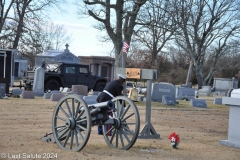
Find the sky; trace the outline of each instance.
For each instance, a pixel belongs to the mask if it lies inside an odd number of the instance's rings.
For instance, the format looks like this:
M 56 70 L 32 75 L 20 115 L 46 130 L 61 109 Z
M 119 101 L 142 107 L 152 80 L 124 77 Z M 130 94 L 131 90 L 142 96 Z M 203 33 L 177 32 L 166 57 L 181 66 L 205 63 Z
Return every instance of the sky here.
M 72 42 L 65 42 L 69 44 L 69 51 L 77 56 L 110 56 L 110 53 L 113 49 L 113 45 L 110 43 L 107 44 L 99 41 L 97 37 L 101 36 L 100 35 L 100 32 L 96 29 L 91 26 L 97 22 L 97 21 L 90 17 L 88 18 L 81 19 L 77 18 L 76 10 L 77 10 L 76 6 L 72 4 L 71 5 L 71 0 L 67 6 L 68 9 L 66 9 L 68 13 L 63 14 L 57 13 L 52 12 L 51 16 L 50 16 L 54 24 L 59 24 L 64 25 L 67 31 L 71 36 L 73 40 Z

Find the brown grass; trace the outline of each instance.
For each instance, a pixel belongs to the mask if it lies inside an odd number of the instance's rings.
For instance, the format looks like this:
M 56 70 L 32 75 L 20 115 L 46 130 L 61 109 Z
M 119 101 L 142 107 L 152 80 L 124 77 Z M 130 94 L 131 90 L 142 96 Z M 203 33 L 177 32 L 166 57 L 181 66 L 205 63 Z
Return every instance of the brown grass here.
M 48 132 L 51 132 L 51 123 L 53 111 L 56 103 L 37 96 L 35 99 L 24 99 L 18 98 L 0 99 L 1 103 L 0 110 L 0 154 L 6 153 L 10 156 L 22 156 L 17 159 L 23 159 L 23 154 L 43 155 L 45 153 L 52 153 L 57 154 L 57 159 L 82 159 L 95 160 L 102 159 L 106 160 L 111 159 L 117 160 L 123 159 L 127 160 L 164 159 L 199 159 L 238 160 L 240 156 L 240 150 L 223 146 L 219 144 L 219 140 L 225 140 L 228 136 L 228 125 L 229 107 L 222 105 L 213 105 L 212 97 L 207 99 L 208 107 L 206 109 L 191 107 L 189 105 L 189 101 L 179 101 L 180 103 L 174 106 L 165 106 L 159 103 L 152 102 L 151 119 L 151 123 L 158 134 L 160 134 L 160 138 L 156 139 L 138 139 L 132 148 L 126 151 L 108 147 L 103 137 L 97 134 L 97 126 L 92 127 L 92 132 L 89 140 L 84 149 L 79 152 L 72 152 L 61 150 L 56 144 L 46 143 L 42 142 L 39 138 Z M 172 132 L 179 133 L 181 142 L 178 149 L 172 149 L 168 140 L 168 135 Z M 136 104 L 140 112 L 141 124 L 140 132 L 145 124 L 145 109 L 146 107 L 144 102 L 137 102 Z

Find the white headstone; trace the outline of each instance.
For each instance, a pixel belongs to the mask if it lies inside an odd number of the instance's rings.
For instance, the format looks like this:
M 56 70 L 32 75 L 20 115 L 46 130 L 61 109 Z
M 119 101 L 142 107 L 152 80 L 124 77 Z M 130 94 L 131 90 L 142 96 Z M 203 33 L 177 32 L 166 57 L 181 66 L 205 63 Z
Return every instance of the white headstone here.
M 63 87 L 62 93 L 66 93 L 70 91 L 71 90 L 67 87 L 65 87 L 64 89 Z

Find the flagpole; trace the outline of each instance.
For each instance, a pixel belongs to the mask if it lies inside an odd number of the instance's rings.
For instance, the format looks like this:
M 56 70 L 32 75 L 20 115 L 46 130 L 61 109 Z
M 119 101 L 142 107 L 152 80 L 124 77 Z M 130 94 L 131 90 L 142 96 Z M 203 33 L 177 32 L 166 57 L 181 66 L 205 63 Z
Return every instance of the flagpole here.
M 122 69 L 123 67 L 123 63 L 124 59 L 123 61 L 124 58 L 123 57 L 124 55 L 122 50 Z

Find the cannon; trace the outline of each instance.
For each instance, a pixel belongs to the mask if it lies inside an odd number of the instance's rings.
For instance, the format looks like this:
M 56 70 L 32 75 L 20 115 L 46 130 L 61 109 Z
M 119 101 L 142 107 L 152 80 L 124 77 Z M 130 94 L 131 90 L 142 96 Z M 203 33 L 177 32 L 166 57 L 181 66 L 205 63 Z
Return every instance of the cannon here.
M 119 149 L 126 150 L 130 149 L 135 143 L 139 133 L 140 123 L 140 116 L 137 108 L 133 101 L 128 98 L 124 96 L 119 96 L 114 98 L 110 101 L 88 105 L 86 103 L 80 96 L 76 95 L 68 95 L 59 100 L 54 110 L 52 120 L 52 132 L 45 135 L 46 136 L 41 137 L 42 141 L 55 143 L 56 142 L 59 147 L 64 150 L 75 151 L 79 151 L 84 148 L 88 141 L 90 136 L 91 131 L 91 127 L 95 125 L 102 125 L 103 131 L 103 136 L 108 146 Z

